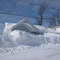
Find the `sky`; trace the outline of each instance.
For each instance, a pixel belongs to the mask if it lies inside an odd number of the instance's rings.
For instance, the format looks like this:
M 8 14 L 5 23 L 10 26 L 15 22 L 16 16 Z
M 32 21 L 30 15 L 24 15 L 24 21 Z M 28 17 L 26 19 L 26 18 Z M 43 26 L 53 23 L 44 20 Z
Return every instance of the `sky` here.
M 40 3 L 45 2 L 49 3 L 49 8 L 53 8 L 53 9 L 48 9 L 45 14 L 44 17 L 48 18 L 47 17 L 50 17 L 51 13 L 51 11 L 54 12 L 54 8 L 58 9 L 58 8 L 60 8 L 59 5 L 60 5 L 60 0 L 0 0 L 0 23 L 5 23 L 5 22 L 17 22 L 25 18 L 27 18 L 30 19 L 30 21 L 32 21 L 33 22 L 33 20 L 35 21 L 35 18 L 32 17 L 37 16 L 37 12 L 39 8 L 39 6 L 36 6 L 39 5 Z M 22 15 L 22 16 L 17 16 L 17 15 L 2 14 L 1 11 L 8 12 L 8 13 L 13 13 L 14 14 Z M 36 5 L 33 5 L 36 4 Z M 34 19 L 32 20 L 32 19 Z M 31 4 L 32 3 L 32 4 Z M 46 22 L 45 23 L 46 23 Z

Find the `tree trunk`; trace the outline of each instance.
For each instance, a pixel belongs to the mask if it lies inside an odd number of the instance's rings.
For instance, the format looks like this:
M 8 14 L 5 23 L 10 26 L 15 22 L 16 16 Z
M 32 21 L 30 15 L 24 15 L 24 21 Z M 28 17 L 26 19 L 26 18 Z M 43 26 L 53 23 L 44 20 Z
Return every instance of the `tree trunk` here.
M 60 24 L 60 20 L 58 15 L 58 24 Z
M 40 15 L 40 24 L 42 27 L 43 21 L 43 15 Z

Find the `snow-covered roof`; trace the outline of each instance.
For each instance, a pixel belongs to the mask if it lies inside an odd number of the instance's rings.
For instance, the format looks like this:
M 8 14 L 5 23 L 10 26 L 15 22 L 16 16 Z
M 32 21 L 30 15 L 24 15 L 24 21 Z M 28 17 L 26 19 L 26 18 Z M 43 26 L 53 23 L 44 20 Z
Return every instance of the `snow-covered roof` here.
M 47 28 L 43 26 L 37 25 L 33 25 L 38 29 L 39 29 L 40 32 L 47 32 Z
M 17 23 L 5 23 L 4 33 L 5 32 L 11 30 L 11 31 L 18 30 L 24 31 L 29 33 L 38 34 L 42 34 L 46 32 L 47 31 L 45 27 L 44 26 L 34 25 L 27 20 L 23 20 Z
M 15 25 L 11 27 L 11 31 L 18 30 L 20 30 L 28 32 L 40 32 L 39 29 L 38 29 L 32 24 L 28 21 L 27 20 L 23 20 L 19 22 Z

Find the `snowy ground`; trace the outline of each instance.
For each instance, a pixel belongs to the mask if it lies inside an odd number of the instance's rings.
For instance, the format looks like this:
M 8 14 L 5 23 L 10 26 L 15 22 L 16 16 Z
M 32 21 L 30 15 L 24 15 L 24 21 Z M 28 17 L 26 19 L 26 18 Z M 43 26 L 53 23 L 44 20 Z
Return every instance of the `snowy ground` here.
M 30 34 L 26 32 L 22 31 L 18 31 L 16 30 L 12 32 L 10 31 L 9 30 L 7 26 L 4 30 L 3 35 L 0 35 L 0 60 L 60 60 L 60 34 L 51 33 L 46 31 L 43 35 L 36 35 Z M 41 27 L 39 28 L 42 28 L 42 31 L 45 31 L 45 29 Z
M 23 32 L 19 31 L 21 32 L 17 31 L 19 32 L 15 31 L 10 34 L 12 35 L 6 36 L 6 35 L 2 37 L 6 38 L 3 40 L 3 45 L 0 45 L 3 47 L 0 47 L 0 60 L 60 60 L 60 35 L 56 34 L 48 33 L 43 34 L 45 35 L 37 35 L 39 36 L 29 34 L 25 32 Z M 13 40 L 10 39 L 11 37 L 12 39 Z M 20 36 L 19 34 L 20 32 Z
M 50 46 L 42 47 L 38 47 L 31 49 L 25 50 L 21 52 L 16 54 L 17 53 L 13 54 L 9 54 L 5 53 L 7 54 L 0 53 L 0 60 L 60 60 L 60 45 L 56 45 L 54 46 Z

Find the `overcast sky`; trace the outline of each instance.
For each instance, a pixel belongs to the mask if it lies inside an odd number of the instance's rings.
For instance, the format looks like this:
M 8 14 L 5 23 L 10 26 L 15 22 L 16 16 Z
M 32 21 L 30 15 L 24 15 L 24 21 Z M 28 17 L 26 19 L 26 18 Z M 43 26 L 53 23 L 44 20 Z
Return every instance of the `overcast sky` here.
M 13 15 L 4 14 L 0 13 L 0 23 L 11 22 L 17 22 L 24 18 L 27 18 L 32 19 L 28 16 L 31 16 L 32 17 L 37 15 L 37 12 L 39 8 L 40 7 L 36 5 L 32 5 L 34 4 L 38 4 L 38 5 L 43 2 L 48 2 L 49 4 L 49 8 L 54 8 L 59 9 L 60 8 L 59 4 L 60 6 L 60 0 L 0 0 L 0 11 L 9 12 L 9 13 L 13 13 L 18 14 L 23 16 L 18 16 L 16 15 L 17 16 Z M 43 16 L 48 17 L 50 17 L 50 15 L 49 15 L 51 11 L 55 11 L 53 10 L 49 10 L 51 9 L 47 10 L 46 14 Z M 31 4 L 32 2 L 33 4 Z M 31 19 L 31 21 L 32 21 L 32 20 Z

